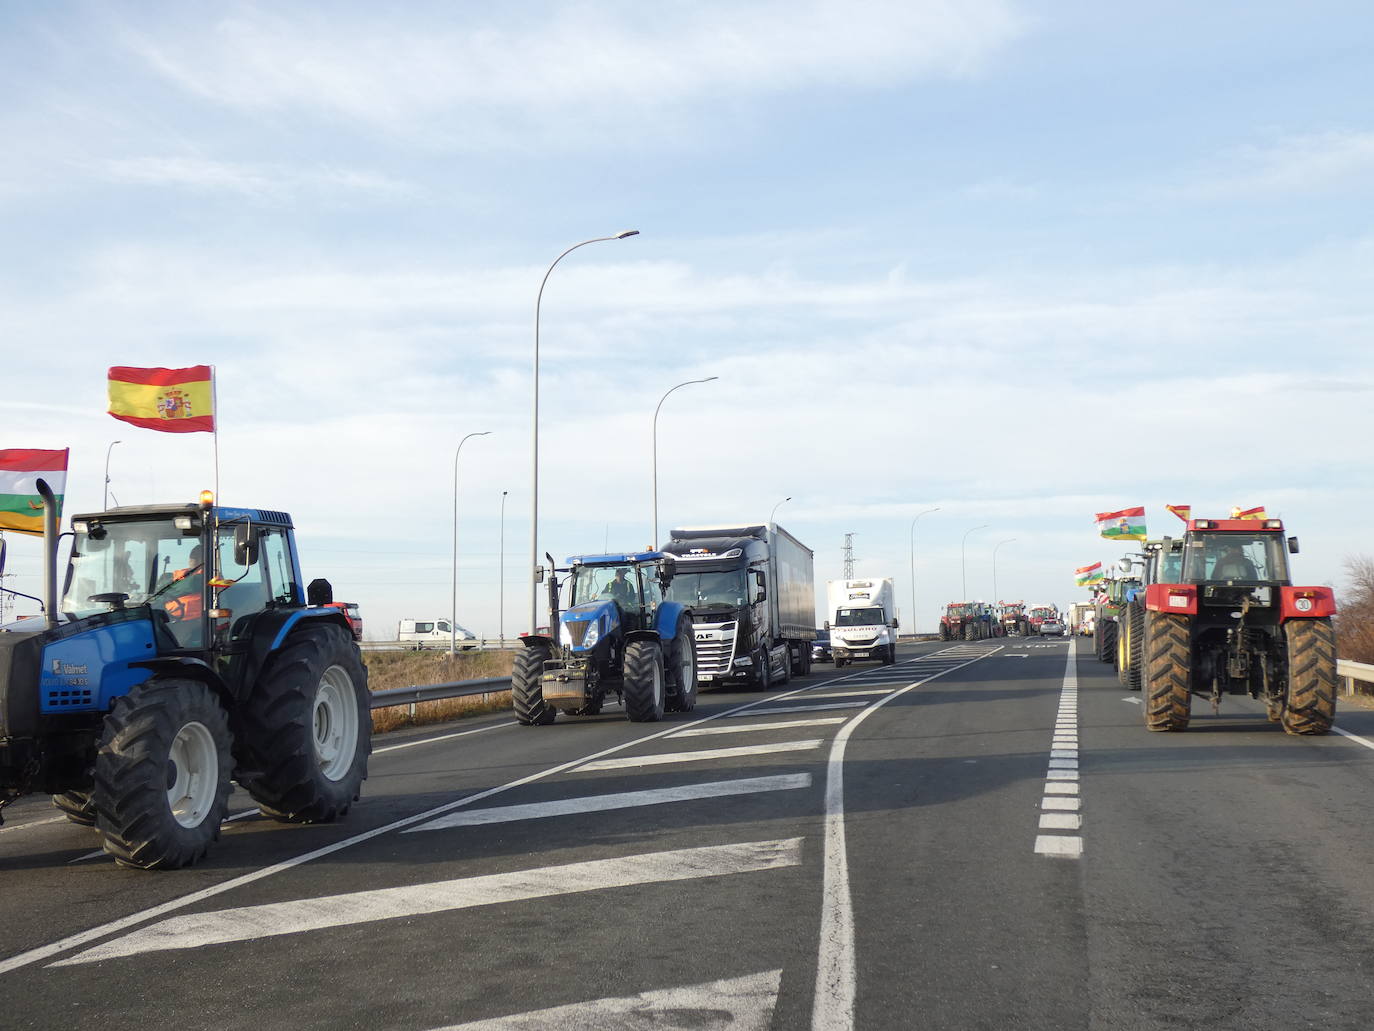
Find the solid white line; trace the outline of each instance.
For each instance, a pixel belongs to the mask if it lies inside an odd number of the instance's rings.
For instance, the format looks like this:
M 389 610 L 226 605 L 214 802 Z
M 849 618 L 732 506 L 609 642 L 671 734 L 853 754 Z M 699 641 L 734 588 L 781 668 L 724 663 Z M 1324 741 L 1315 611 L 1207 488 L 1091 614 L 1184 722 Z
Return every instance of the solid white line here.
M 1078 836 L 1052 835 L 1041 835 L 1036 838 L 1034 852 L 1054 857 L 1073 858 L 1079 858 L 1083 852 L 1083 839 Z
M 643 756 L 633 756 L 589 762 L 577 768 L 576 772 L 613 770 L 703 761 L 720 758 L 728 758 L 818 749 L 823 742 L 820 738 L 793 741 Z
M 608 811 L 669 803 L 810 787 L 810 773 L 795 774 L 721 781 L 667 788 L 607 794 L 491 808 L 462 810 L 401 832 L 407 834 L 466 826 L 482 825 Z
M 1331 728 L 1338 734 L 1354 742 L 1374 751 L 1374 743 L 1367 739 L 1344 730 L 1338 727 Z
M 845 1031 L 854 1027 L 857 982 L 852 898 L 849 880 L 844 815 L 843 763 L 848 740 L 858 725 L 874 711 L 890 701 L 952 670 L 944 670 L 925 677 L 878 700 L 844 725 L 833 739 L 827 769 L 825 800 L 825 834 L 822 908 L 817 970 L 813 1002 L 812 1031 Z M 1003 650 L 999 648 L 980 652 L 952 669 L 962 668 Z
M 512 720 L 469 730 L 390 745 L 374 749 L 372 755 L 377 755 L 418 746 L 445 741 L 502 728 L 520 726 L 516 721 Z
M 763 1031 L 771 1026 L 782 974 L 781 969 L 736 978 L 676 988 L 647 991 L 625 998 L 606 998 L 447 1026 L 433 1031 L 546 1031 L 551 1028 L 584 1031 L 643 1029 L 692 1026 L 707 1031 L 730 1028 L 739 1031 Z
M 840 716 L 809 719 L 787 720 L 768 723 L 755 723 L 739 725 L 727 725 L 718 727 L 708 726 L 691 730 L 681 731 L 668 735 L 669 740 L 686 737 L 708 736 L 724 734 L 756 732 L 812 726 L 830 725 L 843 723 L 847 717 Z
M 67 818 L 63 815 L 57 815 L 27 822 L 14 824 L 10 824 L 0 827 L 0 834 L 8 832 L 24 830 L 32 827 L 48 825 L 56 823 L 66 822 Z
M 1041 815 L 1038 826 L 1042 830 L 1080 830 L 1082 823 L 1082 816 L 1077 813 L 1066 813 L 1050 812 Z
M 631 886 L 773 870 L 800 865 L 802 837 L 657 852 L 436 882 L 409 885 L 177 916 L 49 965 L 61 967 L 156 951 L 178 950 L 524 900 Z

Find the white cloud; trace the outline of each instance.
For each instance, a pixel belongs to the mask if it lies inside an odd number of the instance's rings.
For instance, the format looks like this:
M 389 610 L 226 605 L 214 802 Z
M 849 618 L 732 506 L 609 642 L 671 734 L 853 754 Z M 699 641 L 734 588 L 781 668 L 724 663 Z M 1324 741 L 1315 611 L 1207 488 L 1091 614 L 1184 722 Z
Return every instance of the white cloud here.
M 105 173 L 116 182 L 157 187 L 178 187 L 207 192 L 228 192 L 264 202 L 284 202 L 304 193 L 329 197 L 360 196 L 375 200 L 398 201 L 413 199 L 419 191 L 411 184 L 372 172 L 342 168 L 299 169 L 281 165 L 224 162 L 191 156 L 147 156 L 110 160 L 104 164 Z
M 1209 166 L 1197 172 L 1191 180 L 1179 183 L 1171 192 L 1189 199 L 1215 201 L 1275 194 L 1312 193 L 1349 183 L 1365 184 L 1374 170 L 1374 131 L 1331 130 L 1317 133 L 1300 133 L 1266 142 L 1237 147 L 1221 155 Z

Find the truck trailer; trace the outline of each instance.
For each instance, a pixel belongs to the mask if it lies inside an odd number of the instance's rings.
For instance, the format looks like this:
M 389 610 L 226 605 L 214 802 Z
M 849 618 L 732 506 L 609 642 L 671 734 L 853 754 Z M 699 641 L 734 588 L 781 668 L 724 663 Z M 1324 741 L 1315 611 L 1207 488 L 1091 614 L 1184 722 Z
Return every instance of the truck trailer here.
M 895 663 L 898 622 L 894 610 L 894 580 L 889 577 L 827 581 L 827 627 L 830 631 L 832 653 L 837 669 L 855 660 L 866 659 L 876 660 L 886 665 Z
M 676 571 L 668 591 L 668 599 L 682 604 L 691 611 L 699 683 L 706 686 L 739 681 L 764 689 L 809 671 L 815 634 L 815 605 L 813 552 L 776 523 L 673 529 L 663 551 L 677 558 Z

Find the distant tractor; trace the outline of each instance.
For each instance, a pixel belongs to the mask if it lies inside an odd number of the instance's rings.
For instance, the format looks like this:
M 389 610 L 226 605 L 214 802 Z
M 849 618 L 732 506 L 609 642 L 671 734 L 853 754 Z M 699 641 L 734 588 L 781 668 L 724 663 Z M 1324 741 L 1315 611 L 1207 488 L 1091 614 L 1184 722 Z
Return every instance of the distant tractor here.
M 1043 627 L 1046 622 L 1053 624 L 1061 624 L 1061 618 L 1057 606 L 1050 604 L 1038 604 L 1030 607 L 1027 618 L 1028 632 L 1035 635 L 1043 635 L 1044 631 Z M 1057 633 L 1062 632 L 1062 624 L 1060 629 L 1053 631 Z
M 1330 620 L 1337 610 L 1331 587 L 1292 586 L 1287 555 L 1298 552 L 1297 538 L 1285 539 L 1281 520 L 1190 520 L 1182 542 L 1182 563 L 1174 583 L 1164 579 L 1147 586 L 1145 593 L 1144 717 L 1148 730 L 1179 731 L 1188 728 L 1192 695 L 1209 698 L 1215 712 L 1224 694 L 1246 694 L 1265 702 L 1268 718 L 1293 735 L 1327 734 L 1334 721 L 1337 685 L 1335 636 Z M 1167 555 L 1173 542 L 1165 538 L 1161 548 Z
M 1147 587 L 1154 582 L 1177 582 L 1182 560 L 1182 540 L 1173 539 L 1165 552 L 1162 541 L 1147 541 L 1140 556 L 1144 563 L 1130 563 L 1141 566 L 1140 580 L 1126 580 L 1123 592 L 1123 605 L 1117 614 L 1116 629 L 1116 667 L 1119 681 L 1130 691 L 1142 690 L 1144 657 L 1145 600 Z
M 941 618 L 939 632 L 942 641 L 964 640 L 969 641 L 981 639 L 988 636 L 986 619 L 979 603 L 973 602 L 948 603 Z
M 657 550 L 638 553 L 572 557 L 567 568 L 551 569 L 549 584 L 549 628 L 556 628 L 557 637 L 538 635 L 522 637 L 512 672 L 512 698 L 517 721 L 523 725 L 552 724 L 560 711 L 567 715 L 596 715 L 612 693 L 622 702 L 626 716 L 634 722 L 656 722 L 668 711 L 691 712 L 697 700 L 697 675 L 691 613 L 683 604 L 665 599 L 675 571 L 675 557 Z M 567 585 L 568 608 L 560 612 L 559 593 Z
M 199 504 L 122 507 L 72 518 L 73 541 L 62 598 L 58 600 L 56 572 L 57 504 L 46 482 L 37 481 L 45 504 L 44 628 L 0 635 L 0 806 L 28 792 L 46 792 L 71 822 L 95 827 L 105 851 L 124 867 L 170 869 L 199 861 L 219 835 L 233 778 L 249 792 L 265 815 L 286 822 L 324 822 L 342 816 L 358 797 L 372 746 L 367 674 L 344 612 L 331 606 L 329 582 L 317 579 L 304 591 L 291 518 L 280 511 L 217 507 L 207 491 Z
M 1125 604 L 1125 597 L 1128 590 L 1140 584 L 1136 577 L 1107 577 L 1101 586 L 1101 591 L 1096 599 L 1094 618 L 1094 651 L 1097 658 L 1115 668 L 1118 654 L 1119 616 Z
M 1005 635 L 1016 636 L 1027 636 L 1029 632 L 1029 623 L 1024 602 L 1002 603 L 1001 621 Z

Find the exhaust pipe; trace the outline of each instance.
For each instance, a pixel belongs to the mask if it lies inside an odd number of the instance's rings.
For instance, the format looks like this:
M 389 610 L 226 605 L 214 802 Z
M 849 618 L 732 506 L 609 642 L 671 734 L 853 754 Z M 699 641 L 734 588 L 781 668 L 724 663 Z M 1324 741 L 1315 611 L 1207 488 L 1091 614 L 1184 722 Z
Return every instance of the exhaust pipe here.
M 56 566 L 58 534 L 58 502 L 51 488 L 44 479 L 38 478 L 35 484 L 43 503 L 44 575 L 43 605 L 47 629 L 53 629 L 58 625 L 57 608 Z

